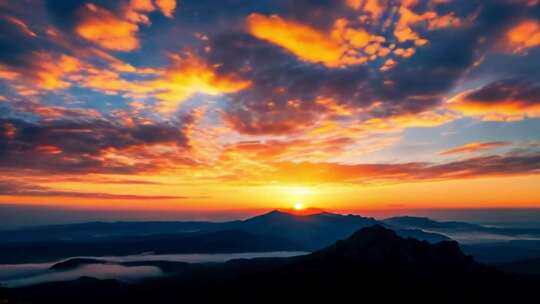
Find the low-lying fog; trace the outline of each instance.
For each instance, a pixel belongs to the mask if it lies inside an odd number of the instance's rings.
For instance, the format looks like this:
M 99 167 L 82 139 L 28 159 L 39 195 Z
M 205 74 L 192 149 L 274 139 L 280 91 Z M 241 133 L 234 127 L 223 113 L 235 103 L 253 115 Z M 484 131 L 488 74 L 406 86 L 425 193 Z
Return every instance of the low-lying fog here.
M 64 270 L 54 270 L 50 268 L 55 264 L 72 258 L 52 262 L 44 263 L 35 263 L 4 265 L 0 265 L 0 285 L 7 287 L 17 287 L 56 281 L 74 280 L 84 276 L 102 279 L 116 279 L 124 281 L 132 281 L 152 277 L 160 276 L 164 274 L 160 268 L 152 266 L 127 266 L 115 264 L 91 264 L 83 265 L 74 269 Z M 209 254 L 167 254 L 163 255 L 151 254 L 146 254 L 122 256 L 88 257 L 83 258 L 96 259 L 113 263 L 119 263 L 141 261 L 164 261 L 198 263 L 209 263 L 224 262 L 235 259 L 257 258 L 268 257 L 287 257 L 305 254 L 307 252 L 258 252 L 256 253 Z

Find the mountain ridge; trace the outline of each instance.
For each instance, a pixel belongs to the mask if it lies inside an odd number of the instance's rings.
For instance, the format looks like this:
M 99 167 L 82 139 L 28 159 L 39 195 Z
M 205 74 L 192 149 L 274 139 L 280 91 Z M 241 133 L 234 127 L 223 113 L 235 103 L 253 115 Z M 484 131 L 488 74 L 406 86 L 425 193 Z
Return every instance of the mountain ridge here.
M 218 303 L 224 301 L 238 303 L 275 303 L 284 302 L 315 303 L 328 303 L 345 302 L 360 297 L 362 301 L 386 303 L 398 301 L 413 301 L 417 303 L 507 303 L 511 301 L 519 303 L 535 294 L 538 281 L 531 279 L 511 276 L 479 264 L 463 253 L 455 242 L 443 242 L 436 244 L 401 237 L 394 232 L 380 225 L 375 225 L 360 229 L 347 238 L 325 248 L 305 256 L 286 258 L 238 260 L 220 264 L 197 267 L 184 267 L 181 274 L 145 280 L 138 283 L 127 284 L 116 281 L 85 278 L 76 281 L 52 283 L 8 290 L 9 300 L 31 303 L 88 303 L 105 302 L 128 303 L 169 303 L 178 300 L 189 303 Z
M 358 229 L 376 224 L 384 224 L 374 219 L 355 215 L 344 215 L 322 212 L 304 215 L 294 214 L 276 210 L 243 220 L 218 223 L 208 222 L 148 222 L 90 223 L 47 227 L 43 230 L 35 229 L 16 231 L 0 234 L 0 263 L 19 263 L 33 261 L 51 260 L 83 255 L 88 256 L 119 255 L 134 254 L 146 252 L 165 253 L 209 253 L 263 251 L 313 251 L 329 245 L 336 241 L 347 237 Z M 405 229 L 396 229 L 400 235 L 436 242 L 449 239 L 444 236 L 419 230 Z

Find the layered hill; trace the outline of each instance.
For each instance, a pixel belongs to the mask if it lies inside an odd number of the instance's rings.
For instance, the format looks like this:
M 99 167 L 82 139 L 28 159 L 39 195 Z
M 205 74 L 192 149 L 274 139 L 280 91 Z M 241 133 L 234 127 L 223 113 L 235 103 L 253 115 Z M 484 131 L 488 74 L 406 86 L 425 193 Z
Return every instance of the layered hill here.
M 134 284 L 128 284 L 110 280 L 98 280 L 87 278 L 69 282 L 53 283 L 5 291 L 11 303 L 179 303 L 219 303 L 223 302 L 244 303 L 345 303 L 353 302 L 382 303 L 523 303 L 534 298 L 539 281 L 526 277 L 520 277 L 502 273 L 477 263 L 461 251 L 455 242 L 446 241 L 435 244 L 402 237 L 379 224 L 361 229 L 348 238 L 308 255 L 289 258 L 235 260 L 223 264 L 201 265 L 184 272 L 156 279 L 150 279 Z

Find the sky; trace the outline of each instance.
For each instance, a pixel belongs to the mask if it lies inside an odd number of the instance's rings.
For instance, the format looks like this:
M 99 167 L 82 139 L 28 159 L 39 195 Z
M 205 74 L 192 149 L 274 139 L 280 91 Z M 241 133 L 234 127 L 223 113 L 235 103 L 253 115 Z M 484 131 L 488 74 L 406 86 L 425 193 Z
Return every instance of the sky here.
M 128 210 L 132 212 L 184 212 L 188 214 L 209 214 L 292 207 L 298 204 L 306 207 L 345 211 L 429 208 L 540 208 L 540 0 L 218 0 L 70 0 L 0 0 L 0 204 L 7 206 L 47 206 L 99 210 Z

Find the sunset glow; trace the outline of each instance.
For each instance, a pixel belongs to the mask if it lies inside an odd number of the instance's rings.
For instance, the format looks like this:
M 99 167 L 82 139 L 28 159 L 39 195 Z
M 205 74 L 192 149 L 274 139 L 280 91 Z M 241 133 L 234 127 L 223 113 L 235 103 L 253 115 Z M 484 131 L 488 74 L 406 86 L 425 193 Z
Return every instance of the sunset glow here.
M 299 202 L 298 202 L 294 204 L 294 209 L 298 211 L 303 210 L 305 208 L 303 203 Z
M 388 1 L 384 0 L 288 1 L 180 1 L 169 0 L 69 1 L 36 0 L 30 11 L 23 1 L 0 1 L 0 204 L 57 206 L 80 209 L 149 211 L 154 210 L 191 211 L 200 215 L 274 209 L 375 210 L 402 208 L 511 208 L 540 207 L 540 26 L 538 1 L 505 0 L 464 2 L 448 0 Z M 511 17 L 494 12 L 512 12 Z

